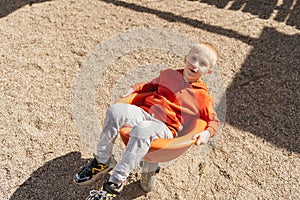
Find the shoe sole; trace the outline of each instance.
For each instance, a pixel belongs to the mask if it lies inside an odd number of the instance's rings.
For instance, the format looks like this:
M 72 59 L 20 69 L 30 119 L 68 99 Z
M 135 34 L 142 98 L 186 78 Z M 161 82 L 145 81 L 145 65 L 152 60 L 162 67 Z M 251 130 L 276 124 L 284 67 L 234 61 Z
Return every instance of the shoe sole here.
M 105 174 L 111 171 L 114 168 L 111 166 L 101 172 L 99 172 L 96 174 L 90 179 L 86 181 L 82 182 L 76 182 L 76 180 L 73 181 L 78 185 L 83 186 L 85 186 L 90 185 L 94 183 L 99 179 L 101 175 Z

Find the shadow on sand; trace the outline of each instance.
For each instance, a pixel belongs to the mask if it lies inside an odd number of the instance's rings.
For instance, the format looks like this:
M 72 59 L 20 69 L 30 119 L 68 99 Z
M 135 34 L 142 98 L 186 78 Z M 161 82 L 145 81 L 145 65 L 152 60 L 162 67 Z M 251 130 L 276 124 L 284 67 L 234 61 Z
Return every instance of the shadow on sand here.
M 48 1 L 52 1 L 50 0 L 0 0 L 0 18 L 4 17 L 18 9 L 19 9 L 26 5 L 30 5 L 31 6 L 32 4 L 45 2 Z
M 40 200 L 51 199 L 60 200 L 65 199 L 72 200 L 85 199 L 89 194 L 90 190 L 98 189 L 106 180 L 110 176 L 106 175 L 93 185 L 89 186 L 80 186 L 74 183 L 73 180 L 74 175 L 80 167 L 85 165 L 89 161 L 81 158 L 81 154 L 78 152 L 71 152 L 65 155 L 54 159 L 46 163 L 31 174 L 30 178 L 25 181 L 14 193 L 9 200 L 20 200 L 29 199 Z M 135 182 L 125 186 L 123 191 L 121 195 L 114 199 L 130 200 L 146 194 L 141 188 L 139 182 Z
M 280 148 L 284 148 L 289 151 L 300 153 L 300 140 L 299 142 L 300 118 L 299 114 L 300 106 L 300 84 L 299 80 L 300 70 L 300 35 L 287 35 L 279 32 L 272 28 L 264 28 L 260 37 L 253 45 L 253 48 L 243 65 L 240 71 L 235 77 L 226 92 L 227 108 L 226 122 L 242 130 L 251 132 L 253 134 L 262 138 L 266 141 L 271 142 Z
M 300 1 L 290 0 L 282 0 L 282 4 L 278 5 L 278 0 L 267 0 L 269 1 L 254 0 L 248 1 L 250 0 L 221 0 L 223 1 L 217 0 L 200 0 L 200 2 L 209 4 L 210 5 L 214 5 L 219 8 L 231 10 L 240 10 L 243 12 L 251 13 L 253 15 L 257 16 L 262 19 L 270 19 L 275 10 L 276 12 L 274 19 L 279 22 L 285 22 L 287 25 L 294 26 L 298 29 L 300 29 Z

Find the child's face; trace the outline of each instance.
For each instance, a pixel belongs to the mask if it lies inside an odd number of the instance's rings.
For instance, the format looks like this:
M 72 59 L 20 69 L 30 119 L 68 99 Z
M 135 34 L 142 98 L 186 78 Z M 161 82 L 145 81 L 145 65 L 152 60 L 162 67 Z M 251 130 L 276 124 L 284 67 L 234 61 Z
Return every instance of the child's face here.
M 198 80 L 202 75 L 211 73 L 212 72 L 212 68 L 216 62 L 217 58 L 217 56 L 215 52 L 209 47 L 204 45 L 196 45 L 194 46 L 193 46 L 189 53 L 185 58 L 185 62 L 184 75 L 185 79 L 189 81 L 190 82 L 194 82 Z

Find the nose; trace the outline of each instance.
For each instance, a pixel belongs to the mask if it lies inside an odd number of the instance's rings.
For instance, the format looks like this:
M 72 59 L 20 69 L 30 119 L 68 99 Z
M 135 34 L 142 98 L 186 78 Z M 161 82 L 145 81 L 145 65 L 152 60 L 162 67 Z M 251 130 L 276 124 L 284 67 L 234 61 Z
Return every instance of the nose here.
M 194 64 L 190 64 L 192 70 L 194 71 L 198 71 L 198 66 Z

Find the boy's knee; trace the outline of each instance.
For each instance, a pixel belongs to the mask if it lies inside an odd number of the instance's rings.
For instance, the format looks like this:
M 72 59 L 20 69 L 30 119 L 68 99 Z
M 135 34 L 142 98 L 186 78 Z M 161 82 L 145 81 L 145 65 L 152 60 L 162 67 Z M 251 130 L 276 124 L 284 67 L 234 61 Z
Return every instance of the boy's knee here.
M 119 116 L 123 114 L 124 114 L 124 112 L 126 104 L 116 103 L 117 104 L 113 104 L 109 109 L 107 112 L 107 116 L 108 115 L 112 117 Z
M 153 127 L 151 127 L 151 121 L 144 121 L 138 124 L 139 125 L 134 126 L 130 134 L 131 137 L 142 138 L 147 138 L 151 137 L 155 133 L 153 129 Z

